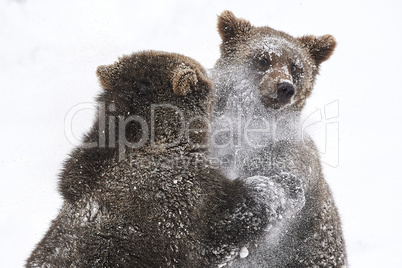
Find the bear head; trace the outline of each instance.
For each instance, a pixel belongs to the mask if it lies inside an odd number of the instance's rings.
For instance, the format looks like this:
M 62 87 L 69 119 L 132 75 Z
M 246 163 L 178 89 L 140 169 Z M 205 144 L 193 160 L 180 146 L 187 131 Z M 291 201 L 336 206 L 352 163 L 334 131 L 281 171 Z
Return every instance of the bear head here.
M 214 94 L 212 86 L 203 67 L 193 59 L 179 54 L 153 51 L 145 51 L 122 57 L 112 65 L 102 66 L 97 67 L 97 75 L 104 90 L 97 102 L 104 104 L 106 116 L 106 131 L 110 136 L 110 133 L 118 133 L 118 139 L 111 141 L 109 146 L 114 147 L 113 142 L 121 142 L 139 147 L 151 145 L 168 147 L 179 143 L 188 142 L 197 145 L 205 145 L 207 141 L 207 133 L 214 102 Z
M 230 80 L 238 84 L 245 80 L 251 81 L 251 85 L 257 86 L 260 97 L 265 106 L 271 109 L 287 109 L 299 111 L 304 107 L 307 98 L 311 93 L 320 64 L 329 58 L 333 52 L 336 45 L 335 39 L 330 35 L 316 37 L 311 35 L 295 38 L 283 32 L 275 30 L 269 27 L 256 27 L 251 25 L 249 21 L 237 18 L 229 11 L 224 11 L 218 18 L 218 30 L 222 39 L 221 50 L 221 57 L 217 62 L 215 68 L 225 75 Z

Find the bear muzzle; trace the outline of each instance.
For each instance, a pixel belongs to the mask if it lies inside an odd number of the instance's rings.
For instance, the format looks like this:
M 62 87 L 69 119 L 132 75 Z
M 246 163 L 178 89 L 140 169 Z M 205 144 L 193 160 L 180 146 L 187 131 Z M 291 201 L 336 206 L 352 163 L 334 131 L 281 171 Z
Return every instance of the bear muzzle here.
M 294 85 L 290 83 L 286 82 L 282 82 L 277 84 L 277 98 L 280 103 L 289 103 L 294 95 L 296 91 Z

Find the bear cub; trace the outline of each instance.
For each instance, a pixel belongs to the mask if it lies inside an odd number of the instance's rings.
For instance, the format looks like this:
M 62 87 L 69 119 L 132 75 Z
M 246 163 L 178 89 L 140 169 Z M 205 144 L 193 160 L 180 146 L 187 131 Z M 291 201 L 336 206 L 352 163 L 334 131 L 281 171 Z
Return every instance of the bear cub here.
M 258 176 L 229 180 L 214 167 L 209 164 L 209 124 L 214 102 L 214 90 L 203 67 L 192 59 L 178 54 L 150 51 L 145 51 L 122 57 L 112 65 L 98 67 L 97 71 L 103 90 L 98 98 L 99 114 L 82 145 L 75 149 L 65 163 L 59 181 L 59 186 L 64 202 L 59 214 L 42 240 L 37 246 L 27 262 L 26 267 L 218 267 L 239 256 L 244 257 L 248 243 L 272 229 L 277 223 L 299 211 L 304 204 L 304 192 L 299 179 L 286 173 L 269 177 L 263 184 Z
M 291 174 L 301 179 L 306 196 L 306 204 L 297 214 L 276 226 L 275 231 L 267 233 L 265 238 L 256 242 L 258 247 L 251 246 L 249 257 L 233 262 L 235 267 L 344 267 L 347 263 L 346 253 L 340 218 L 329 187 L 324 178 L 318 151 L 312 139 L 303 133 L 300 123 L 300 114 L 313 89 L 320 65 L 331 56 L 336 44 L 335 40 L 331 35 L 294 37 L 268 27 L 256 27 L 251 25 L 249 21 L 235 17 L 230 11 L 225 11 L 218 17 L 218 30 L 222 39 L 221 55 L 212 71 L 212 76 L 216 91 L 216 104 L 212 120 L 212 158 L 221 159 L 221 169 L 230 178 L 258 176 L 263 181 L 264 176 L 270 177 L 283 173 Z

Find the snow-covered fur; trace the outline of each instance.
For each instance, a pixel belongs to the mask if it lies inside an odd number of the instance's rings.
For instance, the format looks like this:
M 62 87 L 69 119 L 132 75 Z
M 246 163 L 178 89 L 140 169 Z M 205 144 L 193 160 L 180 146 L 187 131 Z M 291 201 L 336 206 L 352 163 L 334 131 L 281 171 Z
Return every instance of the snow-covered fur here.
M 259 176 L 260 180 L 265 176 L 270 178 L 276 174 L 286 173 L 301 179 L 306 196 L 306 203 L 303 209 L 277 226 L 262 239 L 248 245 L 249 257 L 233 261 L 233 267 L 345 267 L 347 262 L 346 254 L 340 219 L 330 190 L 323 175 L 318 152 L 311 138 L 302 134 L 300 123 L 300 113 L 308 97 L 311 93 L 320 64 L 331 56 L 336 44 L 334 38 L 329 35 L 319 37 L 307 36 L 296 38 L 268 27 L 254 27 L 248 21 L 236 18 L 231 12 L 225 11 L 218 17 L 218 29 L 222 39 L 220 58 L 211 72 L 216 91 L 216 102 L 212 122 L 212 157 L 220 163 L 223 172 L 232 179 L 243 177 Z
M 238 256 L 244 257 L 248 254 L 245 245 L 272 229 L 283 219 L 295 213 L 304 205 L 304 195 L 300 179 L 285 173 L 276 174 L 268 179 L 256 176 L 234 180 L 229 180 L 210 164 L 208 157 L 209 120 L 212 114 L 214 91 L 204 69 L 195 61 L 182 55 L 148 51 L 122 57 L 112 65 L 99 67 L 97 72 L 104 90 L 98 98 L 100 113 L 91 130 L 85 138 L 83 145 L 75 149 L 65 163 L 60 178 L 60 190 L 65 201 L 58 216 L 27 262 L 26 267 L 214 267 L 221 266 Z

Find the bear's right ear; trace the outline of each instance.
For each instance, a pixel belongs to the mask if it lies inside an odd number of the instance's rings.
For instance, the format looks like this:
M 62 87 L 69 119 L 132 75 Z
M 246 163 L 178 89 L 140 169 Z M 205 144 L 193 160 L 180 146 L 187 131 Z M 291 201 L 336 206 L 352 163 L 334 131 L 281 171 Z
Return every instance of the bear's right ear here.
M 231 40 L 236 40 L 241 39 L 247 36 L 251 30 L 252 27 L 249 21 L 242 19 L 237 18 L 232 12 L 226 10 L 226 11 L 222 12 L 220 16 L 218 16 L 218 31 L 224 43 Z
M 194 89 L 198 82 L 197 75 L 196 73 L 191 67 L 187 66 L 179 66 L 173 71 L 173 75 L 171 78 L 171 82 L 173 89 L 174 94 L 179 96 L 183 96 L 186 95 L 191 92 L 192 89 Z
M 119 78 L 119 72 L 120 68 L 119 67 L 119 63 L 115 63 L 111 65 L 102 65 L 97 68 L 96 73 L 99 78 L 100 81 L 102 86 L 105 90 L 108 90 L 114 88 Z
M 188 94 L 192 91 L 196 90 L 204 85 L 211 89 L 212 87 L 211 82 L 206 75 L 202 70 L 196 67 L 192 67 L 187 65 L 180 65 L 177 67 L 172 72 L 171 82 L 173 93 L 178 96 L 184 96 Z

